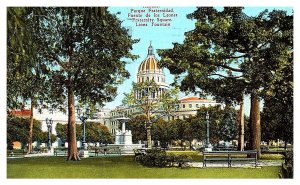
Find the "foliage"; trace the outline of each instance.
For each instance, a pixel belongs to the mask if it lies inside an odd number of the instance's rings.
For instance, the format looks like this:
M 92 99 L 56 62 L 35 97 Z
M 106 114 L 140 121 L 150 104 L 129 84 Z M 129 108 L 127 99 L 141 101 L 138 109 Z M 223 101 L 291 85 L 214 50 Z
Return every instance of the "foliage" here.
M 154 138 L 153 139 L 157 141 L 160 141 L 160 145 L 164 148 L 167 148 L 169 143 L 173 140 L 177 138 L 176 135 L 176 125 L 174 125 L 174 123 L 170 121 L 166 121 L 162 119 L 160 119 L 153 123 L 152 132 Z
M 201 139 L 204 140 L 206 136 L 206 123 L 207 125 L 206 115 L 208 112 L 209 116 L 209 125 L 210 141 L 212 144 L 216 144 L 222 139 L 220 136 L 220 132 L 219 132 L 222 119 L 223 115 L 223 111 L 220 106 L 212 106 L 210 107 L 201 107 L 197 112 L 197 118 L 202 126 L 200 127 L 204 130 L 201 131 L 201 135 L 198 135 L 200 140 Z
M 147 117 L 146 119 L 145 115 L 138 115 L 136 116 L 131 118 L 126 125 L 129 128 L 127 129 L 132 131 L 132 139 L 134 143 L 137 143 L 139 141 L 143 141 L 147 139 L 146 132 L 146 127 Z
M 154 138 L 153 139 L 160 142 L 163 148 L 167 148 L 168 144 L 169 143 L 174 140 L 181 140 L 181 144 L 186 140 L 190 142 L 194 139 L 205 140 L 206 136 L 206 112 L 208 112 L 210 116 L 209 125 L 210 135 L 210 139 L 211 143 L 217 144 L 221 140 L 229 141 L 235 139 L 237 136 L 237 111 L 233 108 L 227 107 L 226 109 L 222 110 L 220 106 L 204 107 L 199 108 L 197 115 L 194 117 L 190 117 L 183 120 L 179 119 L 171 120 L 167 121 L 160 119 L 153 123 L 151 130 Z M 144 126 L 147 121 L 146 117 L 142 115 L 131 119 L 128 123 L 130 129 L 132 130 L 134 143 L 135 142 L 146 139 L 145 130 L 146 130 Z
M 107 127 L 104 125 L 100 123 L 87 122 L 86 125 L 86 141 L 88 142 L 95 143 L 97 142 L 106 144 L 114 142 L 112 140 L 112 136 L 109 131 Z
M 281 178 L 293 178 L 293 174 L 294 170 L 293 167 L 294 161 L 293 154 L 293 150 L 289 151 L 286 151 L 284 160 L 285 159 L 284 163 L 281 168 L 280 172 L 281 176 Z
M 8 116 L 7 119 L 7 146 L 10 147 L 12 146 L 12 142 L 17 141 L 21 142 L 23 147 L 28 143 L 29 124 L 29 118 L 16 117 Z M 41 131 L 41 122 L 34 120 L 33 125 L 33 141 L 42 141 L 44 137 L 45 133 Z M 55 141 L 55 137 L 52 137 L 53 141 Z
M 56 128 L 56 131 L 57 137 L 60 138 L 63 143 L 66 142 L 67 142 L 67 138 L 68 126 L 67 124 L 58 123 L 57 122 L 55 130 Z M 82 129 L 81 124 L 76 124 L 76 140 L 81 140 L 82 138 L 82 133 L 83 133 Z
M 32 145 L 33 109 L 36 108 L 40 109 L 46 106 L 46 103 L 49 103 L 49 99 L 45 98 L 49 95 L 50 89 L 49 78 L 47 77 L 48 73 L 45 69 L 46 65 L 46 61 L 40 56 L 41 48 L 36 38 L 38 38 L 38 29 L 39 19 L 38 17 L 43 15 L 43 11 L 42 8 L 23 7 L 8 7 L 7 10 L 7 72 L 7 110 L 16 109 L 23 109 L 26 104 L 30 103 L 30 109 L 32 112 L 31 119 L 29 119 L 28 152 L 30 153 L 32 149 Z
M 121 58 L 135 59 L 137 57 L 130 53 L 133 44 L 138 41 L 132 40 L 128 34 L 126 29 L 121 26 L 121 21 L 116 18 L 116 16 L 109 13 L 106 7 L 96 8 L 77 8 L 73 7 L 65 8 L 55 8 L 49 7 L 44 10 L 47 16 L 41 17 L 40 32 L 38 37 L 40 44 L 43 48 L 41 55 L 49 62 L 47 68 L 51 73 L 49 76 L 53 85 L 52 90 L 53 100 L 57 100 L 60 98 L 66 99 L 67 95 L 67 88 L 71 83 L 76 97 L 82 102 L 93 102 L 93 104 L 111 101 L 116 94 L 117 87 L 123 80 L 123 78 L 128 78 L 129 74 L 125 69 L 126 62 Z
M 251 95 L 251 147 L 259 151 L 260 137 L 261 133 L 260 128 L 259 97 L 263 97 L 276 86 L 276 80 L 282 78 L 282 70 L 293 64 L 293 15 L 288 15 L 285 11 L 277 10 L 270 11 L 266 10 L 253 17 L 248 16 L 244 13 L 242 7 L 225 7 L 219 11 L 213 7 L 198 7 L 196 11 L 186 16 L 190 19 L 196 19 L 195 28 L 185 33 L 186 37 L 182 44 L 177 43 L 173 43 L 174 47 L 170 49 L 159 50 L 159 54 L 162 58 L 161 62 L 161 66 L 168 68 L 172 74 L 178 75 L 175 82 L 180 82 L 180 86 L 181 90 L 197 92 L 200 96 L 213 95 L 218 101 L 225 102 L 225 104 L 238 103 L 242 98 L 245 93 Z
M 152 149 L 148 149 L 147 151 L 146 149 L 146 154 L 144 155 L 139 156 L 139 158 L 137 158 L 137 162 L 138 162 L 145 166 L 150 167 L 178 167 L 183 168 L 188 167 L 188 164 L 186 163 L 190 162 L 190 159 L 185 155 L 181 155 L 167 154 L 164 150 Z
M 47 91 L 50 95 L 45 98 L 51 103 L 54 108 L 65 109 L 64 103 L 68 102 L 68 141 L 69 143 L 68 160 L 79 160 L 77 153 L 75 125 L 75 113 L 74 109 L 75 97 L 80 102 L 96 104 L 111 101 L 116 95 L 117 86 L 125 79 L 129 77 L 128 71 L 126 71 L 124 58 L 133 59 L 137 57 L 131 54 L 132 45 L 138 41 L 131 39 L 126 29 L 121 26 L 121 21 L 116 18 L 116 16 L 109 13 L 106 7 L 46 7 L 42 8 L 25 8 L 27 9 L 40 10 L 39 14 L 27 17 L 34 22 L 34 29 L 29 31 L 33 33 L 35 37 L 29 40 L 34 40 L 38 49 L 34 54 L 40 58 L 43 63 L 41 67 L 46 75 L 45 78 L 50 85 L 45 86 L 51 88 Z M 45 87 L 39 84 L 33 83 L 41 87 Z
M 87 122 L 86 125 L 86 142 L 90 143 L 94 143 L 98 142 L 103 143 L 112 143 L 112 137 L 107 127 L 101 123 Z M 63 141 L 61 142 L 65 142 L 67 138 L 66 139 L 67 133 L 67 124 L 56 123 L 56 128 L 57 137 L 58 137 Z M 76 124 L 76 132 L 77 140 L 82 140 L 83 138 L 83 125 L 81 124 Z
M 46 130 L 46 132 L 41 132 L 39 136 L 36 140 L 37 142 L 41 143 L 45 143 L 47 146 L 48 142 L 49 134 Z M 55 136 L 57 135 L 51 134 L 50 137 L 51 137 L 51 141 L 52 143 L 55 142 L 57 137 Z
M 41 50 L 37 42 L 36 37 L 37 37 L 36 28 L 38 21 L 36 17 L 42 13 L 40 8 L 10 7 L 7 10 L 7 60 L 7 108 L 12 109 L 23 108 L 25 102 L 28 100 L 32 101 L 35 107 L 44 103 L 47 94 L 49 85 L 46 76 L 46 71 L 44 70 L 45 64 L 39 54 Z
M 223 113 L 223 117 L 220 126 L 218 133 L 219 131 L 220 138 L 225 141 L 229 141 L 233 140 L 237 138 L 237 112 L 232 108 L 226 107 Z
M 176 105 L 178 101 L 178 96 L 177 98 L 178 91 L 176 88 L 172 89 L 162 92 L 162 95 L 156 98 L 155 94 L 158 90 L 159 87 L 153 79 L 149 81 L 141 82 L 137 83 L 133 83 L 133 87 L 130 93 L 124 93 L 125 97 L 122 102 L 124 105 L 137 107 L 136 108 L 141 111 L 138 114 L 145 116 L 146 120 L 144 123 L 146 129 L 147 135 L 147 143 L 149 148 L 151 148 L 151 144 L 148 144 L 152 142 L 151 135 L 151 129 L 153 125 L 153 122 L 155 122 L 162 117 L 169 116 L 176 110 Z M 137 93 L 140 97 L 135 97 Z
M 281 71 L 282 75 L 277 77 L 276 82 L 268 92 L 264 99 L 264 106 L 262 114 L 262 137 L 265 141 L 272 140 L 280 139 L 287 142 L 293 143 L 293 64 L 285 66 Z

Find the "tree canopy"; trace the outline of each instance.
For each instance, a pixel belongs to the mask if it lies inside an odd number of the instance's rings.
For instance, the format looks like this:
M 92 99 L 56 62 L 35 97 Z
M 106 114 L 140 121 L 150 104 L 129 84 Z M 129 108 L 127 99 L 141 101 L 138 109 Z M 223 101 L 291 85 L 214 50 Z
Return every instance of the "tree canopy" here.
M 101 104 L 112 100 L 116 95 L 117 86 L 125 79 L 129 77 L 129 73 L 125 69 L 125 59 L 134 59 L 137 57 L 131 53 L 132 45 L 138 41 L 130 38 L 126 29 L 121 26 L 121 22 L 115 15 L 111 14 L 107 11 L 107 7 L 61 7 L 25 8 L 20 13 L 18 8 L 14 7 L 8 12 L 13 14 L 9 18 L 9 34 L 9 38 L 13 39 L 15 32 L 19 43 L 14 44 L 14 38 L 10 43 L 12 50 L 22 42 L 23 46 L 27 46 L 34 40 L 34 47 L 31 51 L 33 56 L 37 57 L 43 64 L 38 66 L 45 75 L 43 80 L 47 80 L 49 89 L 46 97 L 47 101 L 51 103 L 54 108 L 66 109 L 64 105 L 67 101 L 68 107 L 68 143 L 68 160 L 79 160 L 76 143 L 75 120 L 75 101 L 80 102 L 96 104 Z M 26 22 L 19 22 L 20 15 L 24 15 L 32 28 L 27 31 Z M 23 88 L 17 88 L 11 83 L 7 83 L 12 85 L 8 88 L 16 91 L 20 94 Z M 43 85 L 34 81 L 33 84 L 41 88 Z M 12 63 L 21 61 L 14 61 L 18 56 L 12 56 Z M 26 67 L 31 63 L 34 67 L 36 62 L 24 63 Z M 30 35 L 27 39 L 23 37 L 23 33 Z M 18 47 L 22 51 L 26 47 Z M 29 68 L 30 72 L 35 71 Z M 17 98 L 15 96 L 8 99 Z M 30 91 L 31 94 L 36 91 Z M 15 30 L 13 26 L 17 26 Z M 23 14 L 23 11 L 28 14 Z
M 177 75 L 176 81 L 179 81 L 181 90 L 187 90 L 197 92 L 202 96 L 209 94 L 215 96 L 217 100 L 227 103 L 238 103 L 242 98 L 245 93 L 251 95 L 251 112 L 250 117 L 252 138 L 251 142 L 252 148 L 260 151 L 260 129 L 259 98 L 262 98 L 273 87 L 276 78 L 281 76 L 281 70 L 292 64 L 293 58 L 293 15 L 288 15 L 285 11 L 277 10 L 270 11 L 266 10 L 253 17 L 245 15 L 242 7 L 225 7 L 221 10 L 211 7 L 199 7 L 196 11 L 186 16 L 190 19 L 196 19 L 195 28 L 185 33 L 186 38 L 182 44 L 174 43 L 173 49 L 159 50 L 159 54 L 162 58 L 160 65 L 169 69 L 171 73 Z

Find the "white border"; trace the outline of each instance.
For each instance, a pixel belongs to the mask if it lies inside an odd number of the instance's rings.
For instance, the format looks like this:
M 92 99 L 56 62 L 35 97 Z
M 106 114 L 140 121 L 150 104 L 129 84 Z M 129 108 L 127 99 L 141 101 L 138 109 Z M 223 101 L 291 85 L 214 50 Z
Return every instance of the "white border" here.
M 0 37 L 1 46 L 0 79 L 1 88 L 0 101 L 1 105 L 0 108 L 1 112 L 0 117 L 0 129 L 1 133 L 0 144 L 1 153 L 0 164 L 0 178 L 1 184 L 38 184 L 49 185 L 54 183 L 63 184 L 69 183 L 76 184 L 104 184 L 108 185 L 115 184 L 145 184 L 162 183 L 166 184 L 173 183 L 179 183 L 198 184 L 218 184 L 222 183 L 229 184 L 250 184 L 252 185 L 257 183 L 262 184 L 296 184 L 299 179 L 296 172 L 299 172 L 298 161 L 296 157 L 294 157 L 295 165 L 294 180 L 256 180 L 250 179 L 238 180 L 230 179 L 232 180 L 202 179 L 176 180 L 172 179 L 165 180 L 161 179 L 157 180 L 133 179 L 128 180 L 122 179 L 92 179 L 84 180 L 70 179 L 61 180 L 55 179 L 47 180 L 43 179 L 31 180 L 16 180 L 6 179 L 6 125 L 6 114 L 5 110 L 6 104 L 6 25 L 6 7 L 9 6 L 150 6 L 152 5 L 181 7 L 194 6 L 248 6 L 246 7 L 268 6 L 277 7 L 275 6 L 294 7 L 294 40 L 295 44 L 294 75 L 295 73 L 294 82 L 295 86 L 294 95 L 295 99 L 294 103 L 295 107 L 294 122 L 294 136 L 295 156 L 298 156 L 298 140 L 299 126 L 297 126 L 300 122 L 297 105 L 300 105 L 298 93 L 299 95 L 299 64 L 297 63 L 299 60 L 299 46 L 297 41 L 299 41 L 299 19 L 300 15 L 297 0 L 254 0 L 250 1 L 242 0 L 163 0 L 159 1 L 149 0 L 47 0 L 13 0 L 8 2 L 4 2 L 1 0 L 0 5 L 1 36 Z

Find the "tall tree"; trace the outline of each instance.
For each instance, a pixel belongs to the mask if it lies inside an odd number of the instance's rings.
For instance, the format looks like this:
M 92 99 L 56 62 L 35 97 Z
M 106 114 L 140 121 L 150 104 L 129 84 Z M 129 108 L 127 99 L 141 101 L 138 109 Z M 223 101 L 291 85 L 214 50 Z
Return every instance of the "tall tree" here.
M 137 83 L 133 83 L 133 88 L 130 93 L 124 93 L 125 97 L 122 102 L 124 105 L 135 106 L 140 110 L 140 114 L 145 116 L 147 120 L 145 127 L 147 131 L 147 144 L 148 148 L 152 148 L 151 129 L 153 122 L 153 120 L 150 118 L 153 117 L 154 121 L 157 120 L 162 117 L 169 117 L 174 110 L 176 109 L 176 105 L 178 100 L 177 96 L 178 92 L 176 89 L 172 89 L 165 91 L 158 97 L 154 99 L 154 95 L 158 90 L 158 86 L 154 80 L 142 82 Z M 136 93 L 140 94 L 139 98 L 135 96 Z
M 273 72 L 283 66 L 285 61 L 292 57 L 293 41 L 293 15 L 287 15 L 285 11 L 275 10 L 269 13 L 266 9 L 257 16 L 252 17 L 248 16 L 242 12 L 243 8 L 239 7 L 224 7 L 224 9 L 219 11 L 212 7 L 200 7 L 193 13 L 188 15 L 188 18 L 196 20 L 195 29 L 185 33 L 186 37 L 183 44 L 175 43 L 173 49 L 162 50 L 158 53 L 162 58 L 161 65 L 170 69 L 171 73 L 178 75 L 182 74 L 186 74 L 181 81 L 181 89 L 199 92 L 203 95 L 210 94 L 221 100 L 227 104 L 233 102 L 237 103 L 241 101 L 244 94 L 249 94 L 251 97 L 251 129 L 252 133 L 251 148 L 257 150 L 260 157 L 260 117 L 259 106 L 260 98 L 265 94 L 265 90 L 271 87 L 275 76 L 280 75 Z
M 18 7 L 9 7 L 7 10 L 7 109 L 22 109 L 29 101 L 31 113 L 29 121 L 28 149 L 28 153 L 30 153 L 32 149 L 33 125 L 33 109 L 40 107 L 45 101 L 45 97 L 48 91 L 49 92 L 46 75 L 45 65 L 39 54 L 40 52 L 40 47 L 36 41 L 37 33 L 37 29 L 39 21 L 38 16 L 43 14 L 42 8 Z
M 293 65 L 291 60 L 290 65 L 286 65 L 276 72 L 282 74 L 280 78 L 274 79 L 276 81 L 272 87 L 267 93 L 267 94 L 264 98 L 264 106 L 262 114 L 262 136 L 265 141 L 277 139 L 282 139 L 286 143 L 288 142 L 293 143 L 293 83 Z
M 174 121 L 166 121 L 163 119 L 159 119 L 154 123 L 152 128 L 154 137 L 155 140 L 159 140 L 160 141 L 160 145 L 164 148 L 167 148 L 169 143 L 173 140 L 176 139 L 176 127 L 174 123 Z
M 121 83 L 124 78 L 128 78 L 129 74 L 125 69 L 126 62 L 122 58 L 134 59 L 137 57 L 130 53 L 132 46 L 136 41 L 131 39 L 126 29 L 121 26 L 121 21 L 116 18 L 116 16 L 109 13 L 106 7 L 94 8 L 84 7 L 49 7 L 44 9 L 45 15 L 40 17 L 39 30 L 37 39 L 42 50 L 40 54 L 47 63 L 47 69 L 51 75 L 48 76 L 51 83 L 52 101 L 60 103 L 61 99 L 67 100 L 68 114 L 68 153 L 67 160 L 80 160 L 77 149 L 75 122 L 75 100 L 82 102 L 88 102 L 93 104 L 111 101 L 116 95 L 117 85 Z
M 147 131 L 145 125 L 148 120 L 147 119 L 145 116 L 146 115 L 137 115 L 133 117 L 128 121 L 127 127 L 128 125 L 128 130 L 131 130 L 132 132 L 132 138 L 133 142 L 137 143 L 137 142 L 141 141 L 145 141 L 147 138 L 146 133 Z
M 223 115 L 218 132 L 219 132 L 220 139 L 224 140 L 225 141 L 231 141 L 237 138 L 237 113 L 234 109 L 227 106 L 224 110 L 223 113 Z

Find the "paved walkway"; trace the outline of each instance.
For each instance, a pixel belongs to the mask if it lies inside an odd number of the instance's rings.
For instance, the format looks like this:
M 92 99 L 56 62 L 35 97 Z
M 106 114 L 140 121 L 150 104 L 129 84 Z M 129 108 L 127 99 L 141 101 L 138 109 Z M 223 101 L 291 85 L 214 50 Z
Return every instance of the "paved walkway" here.
M 238 162 L 234 162 L 233 164 L 232 162 L 232 167 L 241 168 L 255 168 L 255 163 L 253 162 L 244 162 L 246 163 Z M 282 164 L 282 162 L 280 161 L 260 161 L 257 163 L 258 167 L 269 166 L 281 166 Z M 228 167 L 228 163 L 222 162 L 207 162 L 206 167 L 206 168 L 213 167 Z M 203 168 L 203 162 L 193 162 L 188 164 L 192 167 L 200 168 Z

